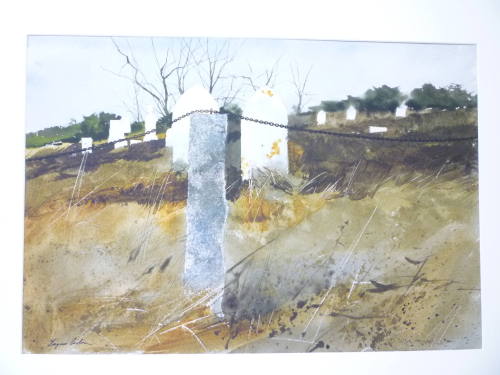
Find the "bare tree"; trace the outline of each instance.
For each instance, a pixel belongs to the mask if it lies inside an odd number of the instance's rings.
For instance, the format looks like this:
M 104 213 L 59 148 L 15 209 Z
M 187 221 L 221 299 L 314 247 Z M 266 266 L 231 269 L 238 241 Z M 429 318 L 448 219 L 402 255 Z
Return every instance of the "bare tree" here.
M 128 104 L 126 100 L 122 100 L 122 103 L 129 113 L 133 119 L 137 122 L 141 122 L 143 118 L 142 115 L 141 107 L 139 97 L 139 87 L 135 84 L 133 84 L 133 107 Z
M 162 99 L 163 101 L 161 110 L 162 115 L 167 115 L 169 112 L 169 106 L 168 106 L 170 97 L 174 95 L 170 91 L 169 79 L 176 77 L 178 77 L 173 74 L 180 72 L 178 71 L 184 69 L 187 67 L 178 64 L 178 63 L 172 55 L 171 51 L 168 47 L 165 51 L 165 57 L 160 61 L 153 38 L 151 38 L 151 44 L 153 49 L 155 61 L 157 66 L 157 72 L 161 83 L 162 93 Z M 188 56 L 185 63 L 187 65 L 190 54 L 188 52 Z
M 229 41 L 211 42 L 207 39 L 199 41 L 199 52 L 195 60 L 197 65 L 198 76 L 204 87 L 214 96 L 221 106 L 225 106 L 235 101 L 243 87 L 239 83 L 239 77 L 233 74 L 229 74 L 229 69 L 234 61 L 236 55 L 236 51 L 232 47 Z
M 305 98 L 310 94 L 306 92 L 306 89 L 310 74 L 312 70 L 312 66 L 310 66 L 306 74 L 302 76 L 302 74 L 297 63 L 293 65 L 291 63 L 290 67 L 292 78 L 292 84 L 294 87 L 297 98 L 297 103 L 295 107 L 296 114 L 300 114 L 305 103 Z
M 211 95 L 213 93 L 218 84 L 226 78 L 225 72 L 229 65 L 234 60 L 234 56 L 231 52 L 230 46 L 228 41 L 210 44 L 209 40 L 207 37 L 204 42 L 199 42 L 202 47 L 202 52 L 200 56 L 198 56 L 196 60 L 199 67 L 198 72 L 198 76 Z
M 242 86 L 239 82 L 238 78 L 234 76 L 233 76 L 223 78 L 227 83 L 225 86 L 224 93 L 216 98 L 218 101 L 221 107 L 225 107 L 235 102 L 239 96 L 242 90 Z
M 256 73 L 250 63 L 248 65 L 248 71 L 249 71 L 247 75 L 241 75 L 240 78 L 244 80 L 249 87 L 254 91 L 264 86 L 274 88 L 276 84 L 278 67 L 281 58 L 278 58 L 269 69 L 265 69 L 264 71 L 259 74 Z
M 123 67 L 129 70 L 129 74 L 110 72 L 116 75 L 129 80 L 138 88 L 152 98 L 159 113 L 163 116 L 167 115 L 169 111 L 170 100 L 174 95 L 178 93 L 182 94 L 184 90 L 185 79 L 189 71 L 192 56 L 190 44 L 186 44 L 181 48 L 179 54 L 176 58 L 170 48 L 166 49 L 162 58 L 160 59 L 153 37 L 151 40 L 151 44 L 157 69 L 155 83 L 149 80 L 146 76 L 136 60 L 130 47 L 130 52 L 126 53 L 112 37 L 112 41 L 118 53 L 125 58 L 125 63 Z M 171 89 L 172 85 L 170 81 L 175 78 L 177 82 L 177 92 Z
M 181 42 L 181 47 L 178 52 L 176 60 L 178 65 L 179 69 L 176 70 L 176 76 L 177 90 L 179 95 L 182 95 L 185 91 L 186 80 L 189 74 L 192 70 L 195 65 L 195 59 L 197 48 L 193 44 L 193 40 L 191 39 L 187 40 L 182 38 Z
M 130 80 L 140 92 L 144 93 L 153 100 L 159 113 L 164 116 L 169 114 L 171 103 L 175 102 L 176 98 L 185 92 L 186 83 L 192 81 L 192 75 L 197 74 L 202 84 L 219 102 L 223 106 L 235 101 L 241 90 L 241 85 L 236 76 L 229 74 L 228 70 L 235 57 L 235 53 L 231 47 L 229 41 L 213 42 L 208 39 L 201 40 L 191 39 L 180 39 L 178 48 L 170 47 L 160 50 L 157 46 L 154 39 L 150 39 L 152 52 L 156 66 L 154 77 L 148 78 L 134 56 L 133 51 L 129 44 L 128 52 L 112 38 L 116 51 L 126 60 L 120 72 L 110 72 L 120 77 Z M 125 73 L 121 72 L 126 69 Z

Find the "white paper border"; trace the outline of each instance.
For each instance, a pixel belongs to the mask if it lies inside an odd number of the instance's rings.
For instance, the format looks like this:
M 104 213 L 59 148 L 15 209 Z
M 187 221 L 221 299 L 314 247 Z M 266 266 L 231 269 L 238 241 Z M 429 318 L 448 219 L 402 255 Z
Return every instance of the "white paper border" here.
M 234 0 L 178 1 L 74 1 L 28 1 L 2 2 L 0 13 L 2 51 L 0 59 L 0 98 L 2 135 L 7 138 L 1 149 L 2 177 L 0 184 L 2 191 L 2 240 L 0 264 L 0 373 L 11 374 L 204 374 L 208 373 L 257 374 L 320 373 L 359 374 L 457 374 L 500 373 L 500 290 L 500 248 L 496 245 L 500 226 L 498 222 L 499 204 L 499 140 L 500 74 L 500 2 L 447 0 L 437 1 L 306 1 Z M 21 345 L 24 179 L 24 126 L 26 38 L 29 34 L 122 35 L 253 37 L 419 42 L 477 43 L 478 65 L 481 250 L 483 349 L 454 351 L 347 353 L 210 355 L 21 355 Z

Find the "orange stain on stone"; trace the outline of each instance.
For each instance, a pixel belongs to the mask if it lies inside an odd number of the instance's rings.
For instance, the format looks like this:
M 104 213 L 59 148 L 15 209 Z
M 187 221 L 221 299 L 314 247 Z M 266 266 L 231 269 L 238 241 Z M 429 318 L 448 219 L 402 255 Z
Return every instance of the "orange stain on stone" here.
M 281 141 L 281 139 L 276 140 L 278 141 L 273 142 L 272 146 L 271 151 L 270 153 L 266 154 L 266 157 L 271 158 L 276 155 L 279 155 L 280 153 L 280 149 L 279 144 Z
M 266 90 L 261 90 L 261 92 L 270 97 L 274 96 L 274 92 L 273 94 L 272 90 L 268 89 Z

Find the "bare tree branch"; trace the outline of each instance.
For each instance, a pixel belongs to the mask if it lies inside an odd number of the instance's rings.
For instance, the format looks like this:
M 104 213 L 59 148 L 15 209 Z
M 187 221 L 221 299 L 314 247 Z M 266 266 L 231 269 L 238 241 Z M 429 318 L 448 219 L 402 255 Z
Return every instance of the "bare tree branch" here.
M 234 54 L 231 53 L 231 49 L 228 41 L 224 41 L 220 46 L 216 43 L 210 44 L 208 37 L 202 47 L 203 49 L 202 56 L 196 60 L 199 67 L 198 74 L 200 79 L 211 95 L 212 95 L 222 80 L 229 78 L 225 74 L 227 68 L 234 60 Z
M 139 69 L 133 61 L 129 55 L 122 51 L 120 47 L 112 37 L 111 39 L 118 53 L 124 57 L 126 62 L 124 66 L 128 66 L 132 69 L 133 77 L 134 78 L 126 77 L 132 80 L 137 86 L 147 93 L 157 102 L 162 105 L 161 106 L 163 114 L 165 114 L 169 111 L 167 109 L 168 97 L 164 98 L 161 97 L 151 89 L 146 86 L 148 85 L 144 83 L 138 78 L 142 74 Z
M 297 63 L 295 63 L 295 70 L 293 65 L 290 65 L 290 67 L 292 78 L 292 84 L 295 90 L 297 98 L 297 103 L 295 107 L 296 114 L 300 114 L 305 103 L 304 100 L 310 94 L 306 92 L 306 89 L 310 74 L 312 70 L 312 66 L 311 65 L 304 78 L 303 78 Z
M 254 92 L 255 91 L 258 89 L 257 85 L 254 81 L 254 73 L 251 65 L 249 63 L 248 65 L 249 73 L 251 74 L 247 75 L 240 75 L 240 79 L 241 78 L 248 82 L 248 84 L 251 88 Z
M 177 60 L 177 65 L 179 68 L 176 72 L 177 84 L 177 88 L 179 95 L 182 95 L 185 91 L 186 78 L 191 71 L 194 65 L 193 63 L 195 52 L 196 54 L 196 48 L 193 48 L 193 43 L 191 39 L 188 41 L 182 38 L 181 44 L 182 44 Z
M 225 95 L 217 98 L 216 99 L 221 105 L 221 107 L 224 107 L 230 104 L 235 102 L 240 93 L 242 89 L 242 86 L 235 87 L 235 83 L 236 83 L 238 79 L 239 78 L 235 76 L 231 76 L 229 77 L 225 77 L 222 79 L 227 80 L 225 79 L 229 80 L 229 84 L 227 88 L 225 90 Z
M 121 78 L 126 79 L 133 83 L 135 92 L 135 108 L 139 106 L 138 93 L 144 93 L 152 99 L 159 113 L 164 116 L 169 114 L 171 102 L 184 93 L 187 83 L 191 81 L 192 74 L 197 74 L 204 87 L 214 96 L 218 95 L 219 104 L 225 105 L 235 101 L 242 89 L 241 81 L 242 77 L 229 74 L 229 69 L 235 58 L 235 52 L 228 41 L 212 41 L 208 39 L 180 39 L 174 48 L 171 43 L 166 49 L 159 48 L 157 42 L 154 38 L 150 39 L 153 58 L 153 66 L 157 66 L 150 72 L 154 75 L 150 81 L 146 75 L 147 71 L 142 69 L 134 54 L 132 47 L 127 39 L 128 52 L 122 47 L 123 43 L 111 38 L 114 46 L 119 55 L 124 58 L 124 64 L 119 72 L 107 71 Z M 275 78 L 274 65 L 271 69 L 264 72 L 260 78 L 268 84 Z M 136 111 L 139 118 L 140 113 Z
M 248 86 L 254 91 L 264 86 L 274 88 L 276 84 L 277 74 L 280 58 L 278 58 L 273 64 L 270 68 L 266 69 L 260 74 L 256 74 L 251 64 L 248 64 L 249 75 L 241 75 L 238 77 L 247 82 L 247 86 Z
M 125 58 L 125 63 L 122 68 L 128 68 L 131 72 L 130 76 L 114 72 L 111 73 L 131 81 L 142 91 L 144 92 L 154 100 L 158 112 L 163 116 L 169 113 L 171 99 L 175 100 L 176 95 L 182 95 L 185 91 L 186 81 L 195 64 L 194 64 L 196 48 L 193 47 L 193 41 L 182 39 L 178 48 L 167 48 L 160 59 L 161 54 L 153 37 L 150 40 L 153 56 L 156 67 L 156 77 L 155 81 L 157 85 L 151 83 L 145 75 L 134 56 L 132 48 L 128 42 L 130 53 L 126 53 L 112 37 L 111 39 L 118 53 Z M 219 61 L 213 59 L 207 44 L 207 49 L 210 59 L 212 71 L 210 84 L 213 89 L 221 77 L 220 70 L 215 68 L 220 68 Z
M 142 113 L 140 104 L 139 99 L 139 91 L 137 86 L 135 84 L 134 89 L 134 93 L 135 115 L 136 121 L 139 122 L 142 120 Z

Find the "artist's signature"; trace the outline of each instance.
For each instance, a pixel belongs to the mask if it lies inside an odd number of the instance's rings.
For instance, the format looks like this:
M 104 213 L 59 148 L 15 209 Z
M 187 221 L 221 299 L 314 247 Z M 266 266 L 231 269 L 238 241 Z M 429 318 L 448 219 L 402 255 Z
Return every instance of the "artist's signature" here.
M 83 339 L 74 338 L 70 341 L 59 341 L 55 338 L 51 338 L 48 344 L 48 347 L 55 347 L 56 349 L 60 347 L 68 346 L 81 345 L 91 345 Z

